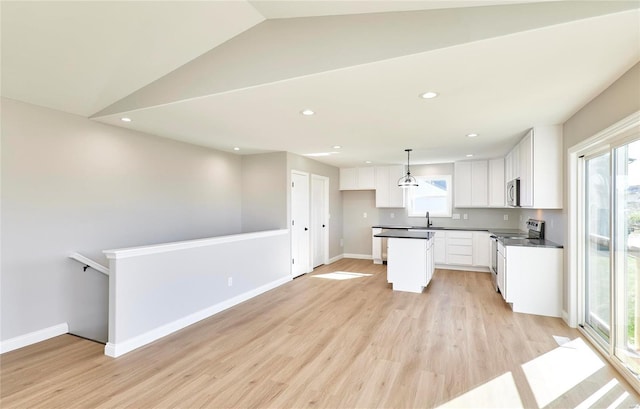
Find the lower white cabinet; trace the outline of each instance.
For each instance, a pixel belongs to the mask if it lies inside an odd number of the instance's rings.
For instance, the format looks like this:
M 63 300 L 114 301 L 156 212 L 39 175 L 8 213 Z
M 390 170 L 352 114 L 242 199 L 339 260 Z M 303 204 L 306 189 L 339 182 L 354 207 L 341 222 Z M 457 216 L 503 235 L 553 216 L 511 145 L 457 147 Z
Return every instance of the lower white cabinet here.
M 434 240 L 433 246 L 434 260 L 435 264 L 442 265 L 446 264 L 446 237 L 444 231 L 434 231 Z
M 488 270 L 490 266 L 491 257 L 490 246 L 490 234 L 486 231 L 437 230 L 428 230 L 435 234 L 432 240 L 433 252 L 433 261 L 436 265 L 443 266 L 459 267 L 470 268 L 476 270 Z M 374 236 L 382 232 L 383 228 L 372 228 L 372 257 L 374 264 L 382 264 L 387 258 L 388 245 L 386 240 Z M 386 244 L 387 248 L 383 248 Z
M 511 304 L 514 312 L 556 317 L 561 317 L 562 311 L 563 248 L 557 248 L 515 246 L 507 246 L 502 248 L 504 252 L 503 262 L 498 261 L 498 284 L 506 301 Z
M 473 233 L 468 231 L 446 231 L 446 264 L 452 265 L 469 266 L 473 265 Z
M 490 233 L 483 231 L 473 231 L 473 265 L 476 266 L 486 267 L 489 268 L 491 263 L 491 250 Z
M 430 281 L 433 275 L 434 264 L 433 261 L 433 239 L 428 239 L 388 238 L 388 252 L 387 279 L 392 285 L 394 291 L 404 291 L 408 292 L 421 293 Z

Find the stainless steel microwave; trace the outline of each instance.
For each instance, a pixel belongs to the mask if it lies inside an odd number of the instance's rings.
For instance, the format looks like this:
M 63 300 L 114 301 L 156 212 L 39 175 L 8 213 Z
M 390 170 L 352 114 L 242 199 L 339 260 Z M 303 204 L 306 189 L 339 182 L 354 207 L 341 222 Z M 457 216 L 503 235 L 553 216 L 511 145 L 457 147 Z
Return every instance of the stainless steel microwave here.
M 506 189 L 507 203 L 508 206 L 516 207 L 520 207 L 520 180 L 515 178 L 514 180 L 508 181 Z

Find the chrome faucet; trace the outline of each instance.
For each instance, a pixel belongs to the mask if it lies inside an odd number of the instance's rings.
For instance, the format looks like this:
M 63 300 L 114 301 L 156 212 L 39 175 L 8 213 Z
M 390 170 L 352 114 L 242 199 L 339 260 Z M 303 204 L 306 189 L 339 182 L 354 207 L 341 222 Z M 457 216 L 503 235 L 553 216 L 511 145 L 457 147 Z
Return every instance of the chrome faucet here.
M 427 223 L 427 227 L 431 227 L 432 226 L 432 222 L 430 220 L 429 210 L 428 212 L 427 210 L 426 215 Z

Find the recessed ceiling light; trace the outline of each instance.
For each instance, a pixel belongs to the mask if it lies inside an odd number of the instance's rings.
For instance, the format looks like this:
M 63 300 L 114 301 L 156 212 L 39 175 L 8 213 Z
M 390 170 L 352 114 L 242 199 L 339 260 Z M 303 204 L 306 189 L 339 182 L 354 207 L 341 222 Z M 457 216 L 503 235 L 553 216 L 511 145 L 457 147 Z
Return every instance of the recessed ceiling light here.
M 309 109 L 305 109 L 300 112 L 303 115 L 307 116 L 311 116 L 315 114 L 315 112 L 313 110 Z
M 472 138 L 476 137 L 479 135 L 476 133 L 470 133 L 466 135 L 467 137 Z
M 369 160 L 368 160 L 364 162 L 367 164 L 371 164 L 373 162 Z
M 437 93 L 433 91 L 427 91 L 427 92 L 420 94 L 421 98 L 425 99 L 429 99 L 434 98 L 438 96 L 438 93 Z
M 331 147 L 334 149 L 340 149 L 343 147 L 339 145 L 335 145 Z
M 130 122 L 132 121 L 131 118 L 126 117 L 122 117 L 121 120 L 121 121 L 126 122 Z
M 238 147 L 234 147 L 233 150 L 236 151 L 240 151 L 240 148 Z
M 471 158 L 469 157 L 473 157 L 473 154 L 467 154 L 466 157 Z

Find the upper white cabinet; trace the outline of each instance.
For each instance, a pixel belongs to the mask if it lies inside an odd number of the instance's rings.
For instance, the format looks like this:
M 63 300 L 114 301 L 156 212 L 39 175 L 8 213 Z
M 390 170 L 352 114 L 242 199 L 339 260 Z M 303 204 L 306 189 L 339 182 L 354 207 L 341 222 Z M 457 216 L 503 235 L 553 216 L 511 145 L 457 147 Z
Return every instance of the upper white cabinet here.
M 372 190 L 376 188 L 375 183 L 375 167 L 359 167 L 357 168 L 340 168 L 340 190 Z
M 505 181 L 510 181 L 514 179 L 520 178 L 520 166 L 519 145 L 516 145 L 507 155 L 505 159 Z
M 471 188 L 472 184 L 471 179 L 471 162 L 456 162 L 454 165 L 454 207 L 469 207 L 471 204 Z
M 504 207 L 506 203 L 505 200 L 505 188 L 506 184 L 505 175 L 505 160 L 502 158 L 488 160 L 489 167 L 488 178 L 488 202 L 489 207 Z
M 404 174 L 404 165 L 396 165 L 394 166 L 385 166 L 375 167 L 375 179 L 376 201 L 376 207 L 381 208 L 405 208 L 405 190 L 397 185 L 398 181 Z
M 545 127 L 536 127 L 529 131 L 518 145 L 520 189 L 520 206 L 544 209 L 559 209 L 563 207 L 563 172 L 562 149 L 562 126 L 547 126 Z
M 504 158 L 489 160 L 457 162 L 454 165 L 454 207 L 504 207 L 505 203 L 505 199 Z

